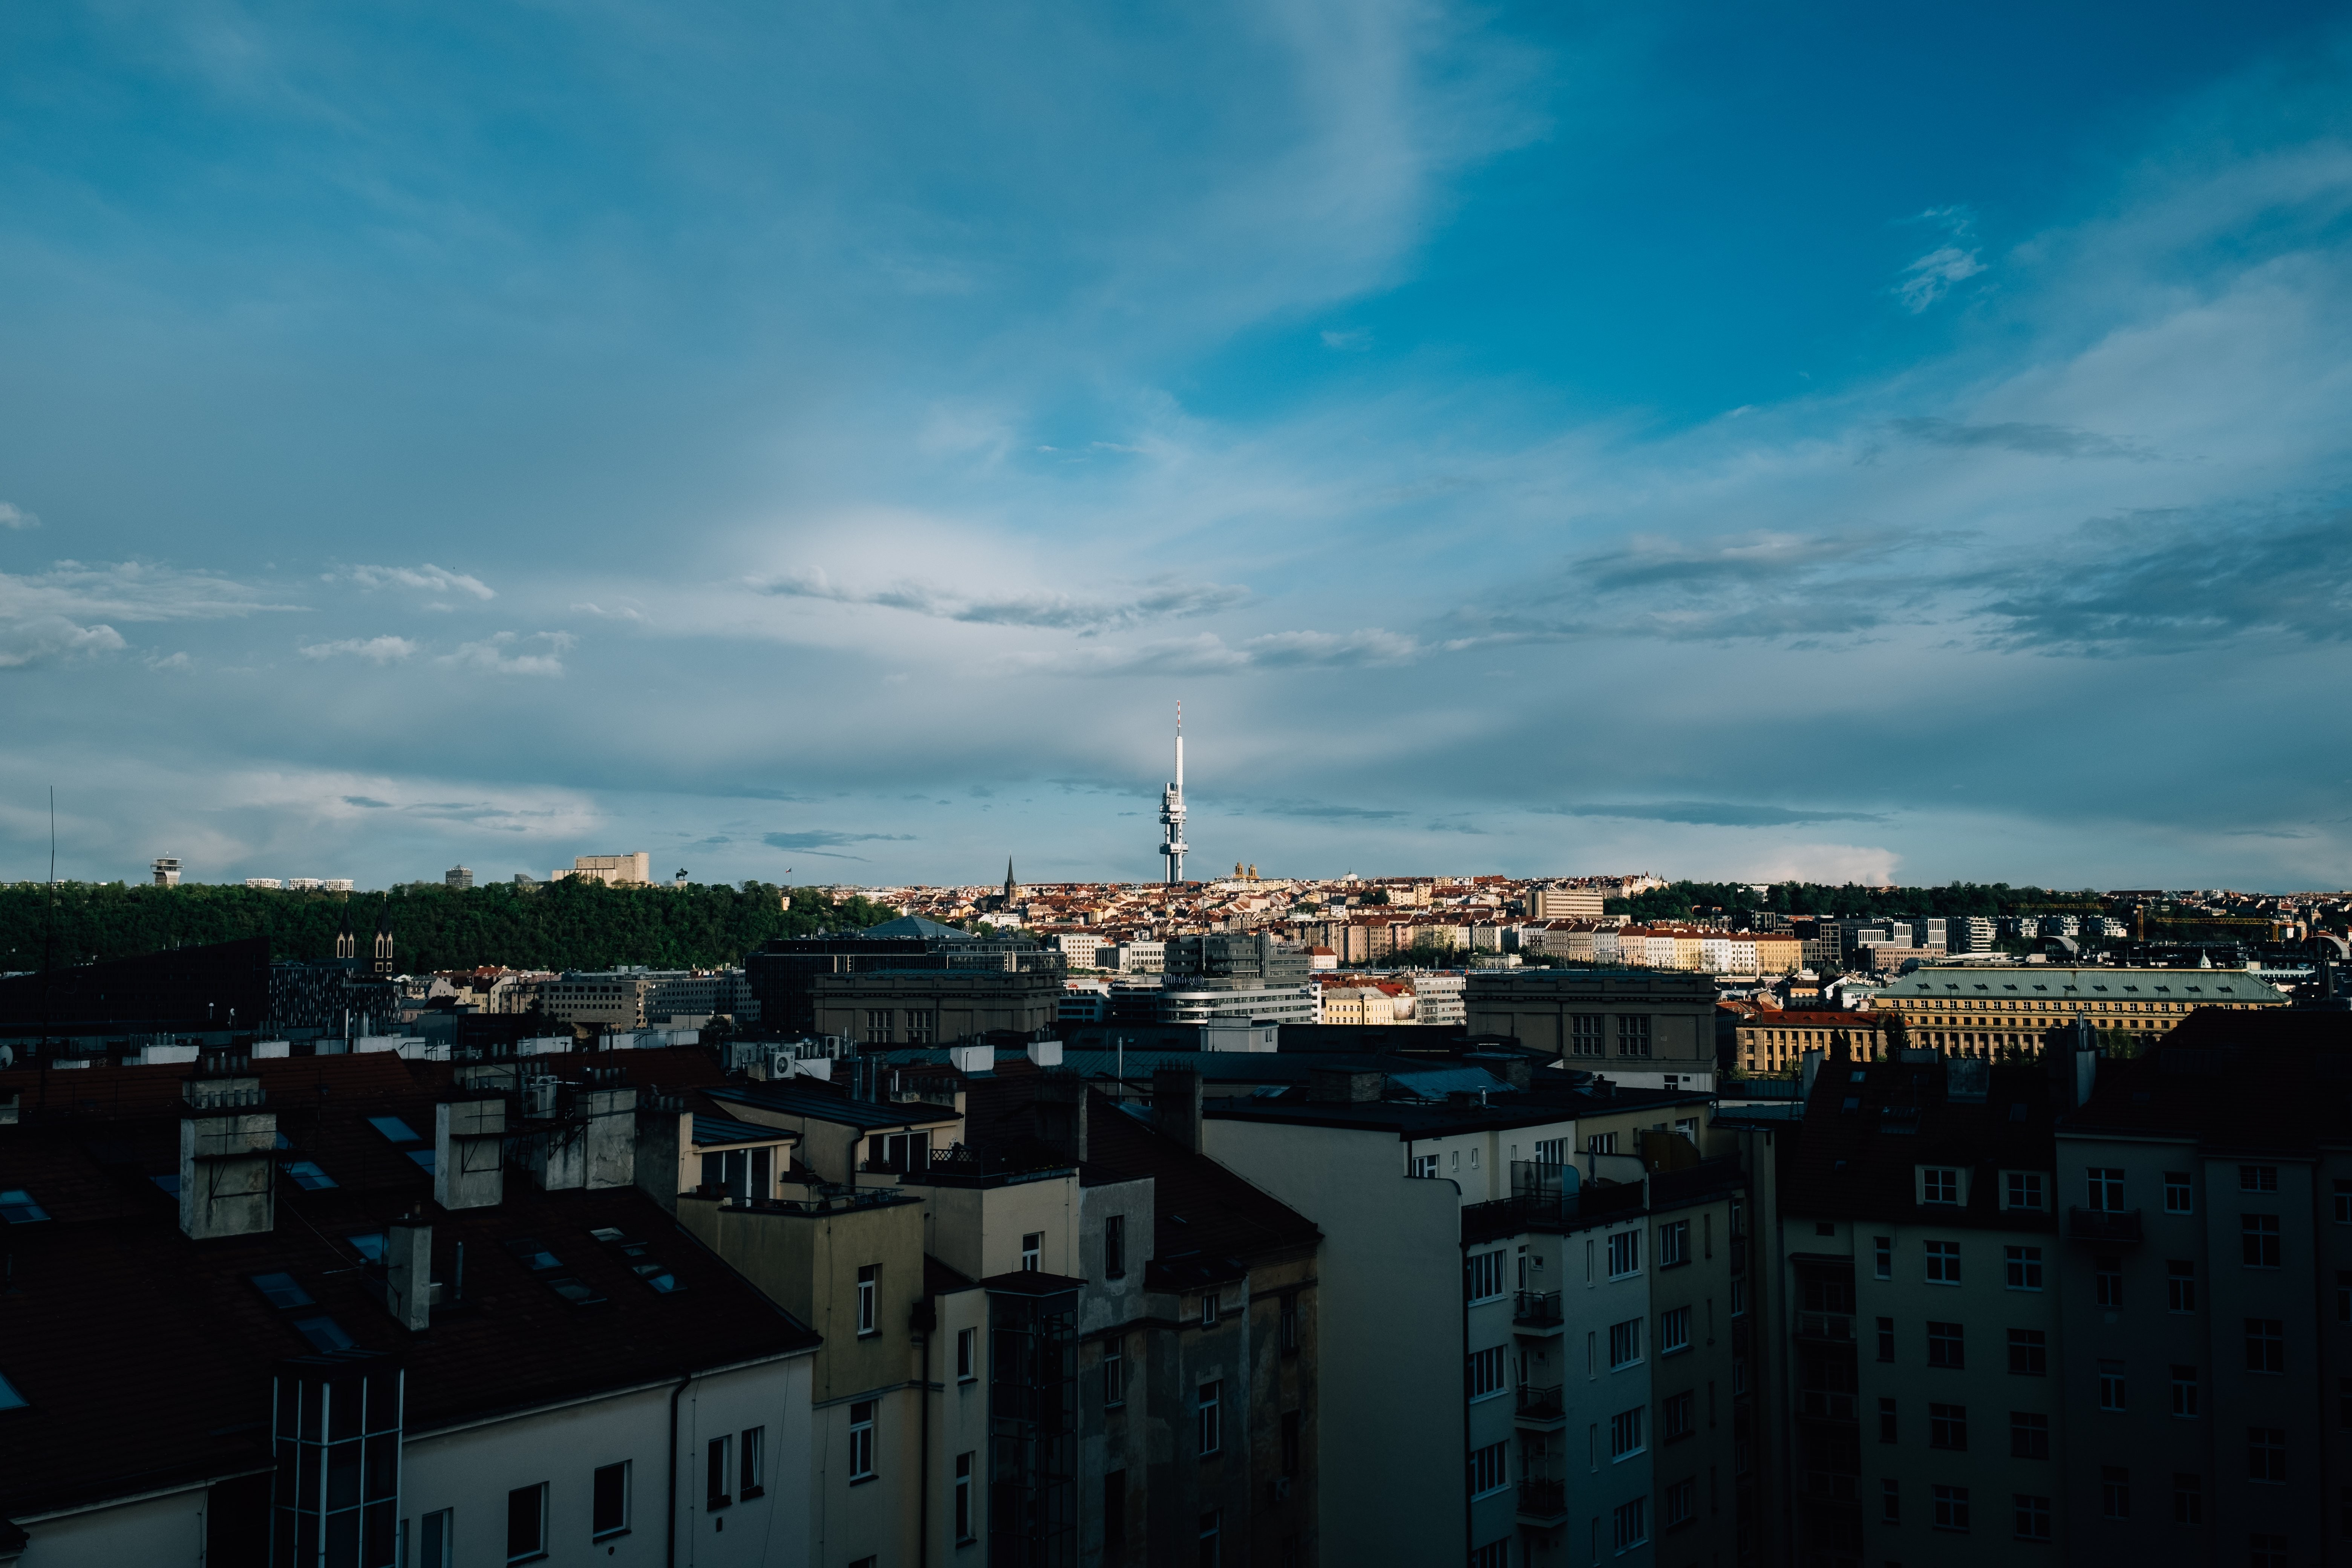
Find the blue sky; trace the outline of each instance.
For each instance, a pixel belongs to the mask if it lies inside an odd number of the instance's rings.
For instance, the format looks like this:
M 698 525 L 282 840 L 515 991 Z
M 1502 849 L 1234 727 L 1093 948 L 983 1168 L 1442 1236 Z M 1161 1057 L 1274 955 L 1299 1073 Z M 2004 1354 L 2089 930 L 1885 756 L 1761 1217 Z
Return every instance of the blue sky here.
M 1226 7 L 35 5 L 0 16 L 0 877 L 41 875 L 56 784 L 62 875 L 114 879 L 175 853 L 194 878 L 544 873 L 576 854 L 642 848 L 701 879 L 962 880 L 1156 876 L 1154 807 L 1173 703 L 1186 703 L 1196 863 L 1300 875 L 1454 870 L 2306 887 L 2352 884 L 2344 700 L 2352 616 L 2352 35 L 2315 5 L 1979 6 L 1966 17 L 1868 7 L 1475 7 L 1353 2 Z

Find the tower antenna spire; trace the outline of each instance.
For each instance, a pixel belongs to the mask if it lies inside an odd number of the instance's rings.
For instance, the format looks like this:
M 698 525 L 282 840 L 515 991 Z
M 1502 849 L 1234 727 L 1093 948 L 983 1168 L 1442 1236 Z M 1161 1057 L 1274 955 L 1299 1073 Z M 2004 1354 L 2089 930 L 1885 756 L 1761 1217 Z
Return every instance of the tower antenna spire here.
M 1184 881 L 1183 858 L 1189 848 L 1182 837 L 1186 814 L 1183 797 L 1183 742 L 1181 731 L 1181 700 L 1176 704 L 1176 724 L 1174 742 L 1174 778 L 1165 787 L 1159 818 L 1163 826 L 1163 841 L 1159 850 L 1165 861 L 1164 880 L 1170 886 Z

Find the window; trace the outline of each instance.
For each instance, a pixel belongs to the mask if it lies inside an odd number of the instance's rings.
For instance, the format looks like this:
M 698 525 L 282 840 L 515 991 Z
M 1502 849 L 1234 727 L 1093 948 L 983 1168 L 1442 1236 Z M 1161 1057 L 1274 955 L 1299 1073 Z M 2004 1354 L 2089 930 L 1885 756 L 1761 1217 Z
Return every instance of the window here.
M 1927 1283 L 1958 1285 L 1961 1282 L 1959 1246 L 1957 1242 L 1929 1241 L 1924 1243 Z
M 1672 1442 L 1689 1436 L 1694 1430 L 1695 1398 L 1693 1393 L 1686 1391 L 1667 1397 L 1661 1402 L 1660 1409 L 1659 1437 L 1661 1442 Z
M 1498 1299 L 1506 1293 L 1507 1252 L 1503 1251 L 1470 1255 L 1465 1260 L 1466 1280 L 1466 1299 L 1474 1302 Z
M 2172 1364 L 2169 1370 L 2171 1391 L 2171 1409 L 2174 1416 L 2192 1420 L 2199 1415 L 2199 1385 L 2198 1370 L 2194 1365 Z
M 1439 1173 L 1439 1160 L 1435 1154 L 1412 1156 L 1410 1161 L 1410 1173 L 1412 1177 L 1422 1179 L 1435 1179 Z
M 2126 1408 L 2126 1394 L 2124 1366 L 2120 1361 L 2102 1360 L 2097 1363 L 2097 1380 L 2099 1406 L 2102 1411 L 2121 1412 Z
M 1196 1418 L 1197 1453 L 1202 1457 L 1213 1456 L 1221 1451 L 1221 1412 L 1222 1381 L 1213 1380 L 1200 1384 L 1196 1392 Z
M 2044 1207 L 2042 1173 L 2036 1172 L 2010 1172 L 2005 1173 L 2005 1206 L 2011 1209 L 2040 1211 Z
M 2242 1215 L 2241 1220 L 2242 1262 L 2245 1267 L 2256 1268 L 2277 1268 L 2281 1267 L 2281 1221 L 2276 1215 Z
M 1934 1508 L 1934 1526 L 1937 1530 L 1961 1532 L 1969 1531 L 1969 1493 L 1968 1488 L 1939 1485 L 1933 1488 Z
M 2011 1329 L 2008 1331 L 2009 1369 L 2013 1375 L 2044 1376 L 2047 1373 L 2047 1352 L 2046 1331 L 2035 1330 Z
M 2086 1170 L 2087 1206 L 2094 1211 L 2107 1212 L 2121 1212 L 2125 1207 L 2124 1171 L 2120 1168 L 2091 1167 Z
M 2338 1270 L 2336 1279 L 2335 1296 L 2336 1321 L 2352 1324 L 2352 1272 Z
M 2100 1308 L 2119 1309 L 2123 1304 L 2123 1279 L 2119 1258 L 2113 1257 L 2098 1257 L 2094 1259 L 2095 1299 Z
M 2179 1172 L 2164 1173 L 2165 1211 L 2168 1214 L 2187 1215 L 2193 1211 L 2192 1186 L 2189 1173 Z
M 1664 1268 L 1676 1267 L 1690 1262 L 1688 1245 L 1688 1221 L 1675 1221 L 1658 1226 L 1657 1268 Z
M 1646 1058 L 1652 1055 L 1652 1020 L 1647 1015 L 1628 1015 L 1618 1017 L 1618 1046 L 1620 1057 Z
M 1661 1314 L 1659 1334 L 1657 1340 L 1658 1353 L 1663 1357 L 1690 1349 L 1691 1309 L 1686 1306 L 1670 1310 Z
M 2018 1246 L 2005 1247 L 2008 1288 L 2011 1289 L 2038 1291 L 2043 1288 L 2042 1252 L 2040 1247 Z
M 526 1562 L 546 1555 L 546 1510 L 548 1488 L 545 1482 L 510 1490 L 508 1495 L 507 1562 L 510 1563 Z
M 2011 1458 L 2032 1459 L 2046 1459 L 2050 1458 L 2050 1423 L 2047 1415 L 2027 1412 L 2013 1411 L 2010 1413 Z
M 959 1382 L 971 1382 L 976 1379 L 976 1354 L 978 1332 L 977 1328 L 965 1328 L 958 1331 L 955 1342 L 955 1361 L 956 1375 Z M 1115 1353 L 1114 1348 L 1106 1354 Z
M 1213 1288 L 1203 1291 L 1201 1300 L 1201 1326 L 1204 1328 L 1213 1328 L 1218 1321 L 1219 1303 L 1218 1294 Z
M 1875 1321 L 1877 1360 L 1883 1363 L 1892 1363 L 1895 1358 L 1895 1320 L 1890 1317 L 1878 1317 Z
M 850 1405 L 849 1447 L 849 1472 L 852 1481 L 873 1478 L 876 1473 L 874 1466 L 876 1406 L 875 1401 L 858 1401 Z
M 626 1533 L 630 1527 L 631 1467 L 629 1460 L 596 1468 L 592 1477 L 592 1538 L 599 1541 Z
M 1567 1140 L 1560 1138 L 1538 1140 L 1534 1143 L 1535 1158 L 1538 1163 L 1560 1164 L 1566 1163 Z M 1597 1047 L 1593 1054 L 1599 1054 Z
M 2113 1520 L 2123 1520 L 2131 1517 L 2129 1472 L 2126 1467 L 2101 1467 L 2101 1495 L 2103 1517 Z
M 1214 1510 L 1200 1514 L 1198 1523 L 1198 1568 L 1221 1568 L 1221 1515 Z
M 2284 1369 L 2284 1325 L 2282 1320 L 2248 1318 L 2244 1321 L 2245 1362 L 2247 1370 L 2254 1373 L 2283 1373 Z
M 1878 1417 L 1879 1441 L 1884 1444 L 1895 1444 L 1897 1440 L 1897 1409 L 1895 1398 L 1882 1395 L 1878 1400 Z
M 764 1426 L 745 1429 L 740 1437 L 738 1499 L 745 1500 L 764 1495 Z
M 721 1436 L 709 1440 L 707 1451 L 706 1479 L 706 1510 L 716 1510 L 730 1505 L 732 1499 L 729 1490 L 731 1468 L 732 1437 Z
M 1125 1215 L 1114 1215 L 1106 1217 L 1104 1236 L 1105 1278 L 1113 1279 L 1124 1278 L 1126 1270 Z
M 1642 1544 L 1647 1541 L 1646 1499 L 1635 1499 L 1616 1507 L 1612 1511 L 1612 1538 L 1616 1551 L 1622 1552 Z
M 1282 1474 L 1294 1477 L 1299 1473 L 1302 1462 L 1302 1411 L 1294 1410 L 1282 1412 L 1279 1429 Z
M 1471 1451 L 1468 1460 L 1468 1478 L 1470 1493 L 1474 1498 L 1496 1492 L 1507 1485 L 1507 1442 L 1497 1442 Z
M 2052 1506 L 2050 1497 L 2013 1493 L 2014 1534 L 2022 1541 L 2047 1542 L 2053 1539 Z
M 2352 1431 L 2352 1378 L 2339 1378 L 2337 1385 L 2337 1408 L 2338 1426 L 2340 1430 Z
M 2242 1164 L 2239 1168 L 2239 1185 L 2241 1191 L 2253 1193 L 2274 1193 L 2278 1191 L 2277 1167 L 2272 1165 Z
M 289 1274 L 280 1272 L 250 1276 L 250 1280 L 274 1308 L 287 1310 L 312 1305 L 313 1300 L 303 1287 Z
M 419 1535 L 419 1568 L 450 1568 L 454 1561 L 453 1542 L 454 1510 L 442 1510 L 427 1513 L 421 1519 Z
M 1692 1521 L 1696 1516 L 1696 1477 L 1678 1481 L 1666 1488 L 1662 1496 L 1661 1504 L 1662 1522 L 1664 1527 L 1670 1530 Z
M 2248 1459 L 2248 1478 L 2250 1481 L 2267 1484 L 2284 1484 L 2286 1479 L 2285 1433 L 2284 1429 L 2251 1426 L 2247 1430 Z
M 315 1162 L 308 1160 L 295 1160 L 284 1163 L 282 1168 L 290 1181 L 304 1190 L 323 1190 L 334 1188 L 337 1184 Z
M 1504 1348 L 1495 1347 L 1469 1353 L 1466 1359 L 1466 1397 L 1468 1402 L 1475 1402 L 1498 1394 L 1506 1390 L 1507 1383 Z
M 1965 1451 L 1968 1447 L 1968 1426 L 1965 1405 L 1931 1403 L 1929 1406 L 1930 1448 Z
M 1616 1152 L 1617 1134 L 1612 1132 L 1596 1133 L 1588 1136 L 1588 1152 L 1598 1154 L 1612 1154 Z
M 861 1337 L 878 1334 L 878 1265 L 866 1265 L 858 1267 L 856 1289 L 856 1332 Z
M 1280 1298 L 1278 1322 L 1279 1352 L 1286 1356 L 1296 1354 L 1299 1348 L 1300 1337 L 1298 1300 L 1295 1293 L 1286 1293 Z
M 1612 1370 L 1635 1363 L 1642 1359 L 1641 1331 L 1643 1320 L 1637 1318 L 1612 1325 L 1609 1331 L 1610 1363 Z
M 2192 1473 L 2175 1473 L 2172 1479 L 2173 1518 L 2176 1523 L 2193 1526 L 2202 1524 L 2203 1519 L 2201 1477 Z
M 1930 1321 L 1927 1325 L 1927 1364 L 1931 1367 L 1959 1369 L 1965 1366 L 1963 1325 L 1957 1323 Z
M 1960 1203 L 1960 1173 L 1957 1168 L 1940 1167 L 1923 1167 L 1920 1172 L 1920 1193 L 1918 1201 L 1924 1205 L 1956 1205 Z
M 1641 1233 L 1637 1228 L 1612 1233 L 1608 1238 L 1608 1256 L 1609 1272 L 1612 1279 L 1622 1278 L 1639 1271 L 1641 1252 L 1640 1244 Z
M 892 1010 L 866 1010 L 866 1042 L 887 1045 L 891 1040 Z
M 1899 1524 L 1901 1517 L 1900 1482 L 1895 1478 L 1884 1478 L 1881 1483 L 1882 1521 L 1890 1524 Z
M 1570 1018 L 1571 1050 L 1573 1055 L 1599 1057 L 1604 1054 L 1604 1017 L 1599 1015 L 1572 1015 Z
M 2249 1568 L 2289 1568 L 2289 1537 L 2278 1534 L 2256 1532 L 2249 1535 Z
M 2194 1261 L 2175 1259 L 2167 1262 L 2168 1310 L 2177 1313 L 2193 1313 L 2197 1309 L 2197 1290 Z
M 977 1451 L 967 1451 L 955 1457 L 953 1488 L 953 1522 L 956 1541 L 961 1544 L 976 1539 L 973 1503 L 974 1468 Z M 1123 1529 L 1113 1531 L 1113 1522 L 1124 1510 L 1124 1471 L 1113 1471 L 1106 1476 L 1105 1532 L 1107 1543 L 1117 1542 L 1124 1532 Z
M 1611 1455 L 1613 1462 L 1643 1451 L 1645 1447 L 1643 1438 L 1644 1411 L 1640 1406 L 1613 1415 L 1611 1420 Z
M 1040 1271 L 1042 1251 L 1043 1233 L 1025 1233 L 1022 1238 L 1020 1255 L 1020 1268 L 1022 1271 Z
M 2333 1222 L 2339 1225 L 2352 1225 L 2352 1180 L 2335 1179 L 2333 1185 Z
M 1893 1278 L 1893 1239 L 1887 1237 L 1875 1237 L 1874 1241 L 1874 1277 L 1885 1281 Z

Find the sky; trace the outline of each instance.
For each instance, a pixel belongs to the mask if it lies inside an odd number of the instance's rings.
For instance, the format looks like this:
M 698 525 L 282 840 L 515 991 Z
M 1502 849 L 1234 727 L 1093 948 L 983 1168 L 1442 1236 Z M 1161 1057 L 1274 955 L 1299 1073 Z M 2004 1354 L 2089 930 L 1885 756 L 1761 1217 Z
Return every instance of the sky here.
M 646 850 L 665 878 L 869 884 L 1158 878 L 1156 801 L 1182 701 L 1194 876 L 1496 873 L 2306 889 L 2352 886 L 2352 25 L 2317 5 L 1639 6 L 1315 0 L 1097 7 L 645 4 L 319 6 L 55 2 L 0 13 L 0 880 L 47 876 L 53 785 L 58 876 L 136 881 L 163 854 L 195 879 L 544 875 L 580 854 Z

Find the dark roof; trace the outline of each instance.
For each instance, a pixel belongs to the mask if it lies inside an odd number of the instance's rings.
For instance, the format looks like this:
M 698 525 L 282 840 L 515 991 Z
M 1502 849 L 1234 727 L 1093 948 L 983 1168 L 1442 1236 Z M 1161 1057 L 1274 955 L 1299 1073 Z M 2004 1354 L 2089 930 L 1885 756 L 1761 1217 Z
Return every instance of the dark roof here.
M 383 1055 L 262 1062 L 256 1070 L 291 1147 L 280 1160 L 313 1160 L 337 1184 L 311 1192 L 280 1176 L 274 1231 L 193 1243 L 178 1230 L 176 1200 L 151 1178 L 176 1173 L 181 1068 L 141 1068 L 52 1073 L 47 1112 L 25 1093 L 22 1123 L 0 1127 L 0 1190 L 24 1188 L 51 1217 L 4 1227 L 14 1285 L 0 1300 L 0 1370 L 28 1404 L 0 1415 L 0 1515 L 21 1516 L 142 1489 L 249 1471 L 268 1464 L 270 1369 L 313 1348 L 293 1321 L 308 1313 L 274 1307 L 251 1277 L 284 1273 L 361 1349 L 398 1352 L 408 1369 L 406 1425 L 412 1430 L 682 1374 L 693 1369 L 813 1349 L 817 1336 L 772 1305 L 637 1189 L 542 1193 L 510 1168 L 500 1205 L 451 1213 L 432 1204 L 430 1178 L 370 1116 L 394 1118 L 427 1139 L 443 1069 Z M 465 1299 L 415 1336 L 400 1328 L 371 1289 L 377 1277 L 351 1240 L 414 1210 L 432 1222 L 436 1274 L 454 1284 L 457 1245 L 465 1246 Z M 507 1244 L 530 1237 L 597 1300 L 575 1306 L 509 1254 Z M 660 1293 L 632 1270 L 645 1260 L 665 1265 L 681 1289 Z M 626 1258 L 596 1231 L 617 1231 L 644 1250 Z M 25 1090 L 31 1073 L 0 1074 L 0 1089 Z
M 1437 1136 L 1476 1129 L 1497 1131 L 1629 1110 L 1709 1103 L 1714 1097 L 1705 1091 L 1615 1089 L 1612 1093 L 1599 1094 L 1579 1089 L 1556 1090 L 1546 1085 L 1548 1092 L 1538 1094 L 1493 1094 L 1485 1105 L 1401 1100 L 1365 1102 L 1326 1102 L 1290 1099 L 1211 1100 L 1204 1101 L 1204 1116 L 1213 1119 L 1259 1120 L 1290 1124 L 1389 1131 L 1404 1140 Z
M 1780 1204 L 1784 1214 L 2010 1229 L 2052 1229 L 2057 1194 L 2047 1190 L 2041 1214 L 2000 1210 L 1997 1173 L 2000 1169 L 2054 1170 L 2053 1080 L 2043 1064 L 1959 1064 L 1964 1087 L 1967 1073 L 1983 1071 L 1984 1099 L 1953 1099 L 1948 1092 L 1947 1062 L 1921 1051 L 1922 1061 L 1859 1061 L 1836 1054 L 1822 1064 L 1796 1139 L 1783 1142 Z M 1916 1203 L 1916 1167 L 1922 1164 L 1958 1166 L 1974 1172 L 1965 1209 L 1924 1208 Z
M 958 941 L 976 940 L 971 932 L 919 916 L 908 915 L 888 921 L 856 934 L 866 939 L 917 938 Z
M 722 1105 L 741 1104 L 870 1131 L 881 1131 L 955 1118 L 953 1107 L 922 1103 L 853 1100 L 845 1093 L 828 1089 L 806 1089 L 768 1082 L 706 1090 L 707 1098 Z
M 787 1130 L 733 1120 L 719 1115 L 698 1113 L 693 1116 L 692 1135 L 695 1145 L 706 1148 L 732 1143 L 755 1143 L 798 1138 L 800 1134 Z
M 2307 1150 L 2352 1139 L 2352 1013 L 2312 1010 L 2214 1011 L 2193 1012 L 2157 1047 L 2137 1060 L 2100 1062 L 2095 1088 L 2084 1107 L 2063 1119 L 2062 1132 L 2186 1135 L 2224 1149 Z

